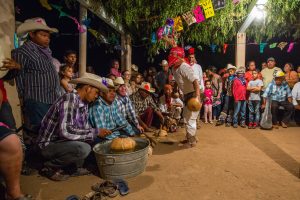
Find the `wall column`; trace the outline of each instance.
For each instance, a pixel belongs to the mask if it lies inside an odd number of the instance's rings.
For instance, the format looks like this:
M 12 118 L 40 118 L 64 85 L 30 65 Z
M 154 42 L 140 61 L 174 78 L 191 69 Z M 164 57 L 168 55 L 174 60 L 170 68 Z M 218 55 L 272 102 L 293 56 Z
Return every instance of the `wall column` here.
M 87 51 L 87 31 L 80 33 L 79 38 L 79 77 L 81 77 L 85 72 L 86 74 L 86 69 Z M 81 24 L 83 20 L 86 19 L 87 15 L 87 9 L 81 5 L 80 6 L 80 11 L 79 20 Z
M 246 52 L 246 33 L 239 33 L 241 32 L 237 33 L 236 40 L 235 58 L 235 63 L 236 67 L 238 67 L 242 66 L 247 67 L 245 66 Z

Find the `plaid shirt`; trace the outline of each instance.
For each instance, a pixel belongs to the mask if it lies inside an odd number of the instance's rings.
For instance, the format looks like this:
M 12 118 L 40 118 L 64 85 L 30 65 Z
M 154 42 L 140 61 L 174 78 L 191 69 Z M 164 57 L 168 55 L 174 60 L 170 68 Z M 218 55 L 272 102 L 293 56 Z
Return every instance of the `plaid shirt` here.
M 271 97 L 271 100 L 281 102 L 286 101 L 288 97 L 292 97 L 291 91 L 287 83 L 284 81 L 280 86 L 276 85 L 275 81 L 273 80 L 267 87 L 262 96 L 265 98 L 270 97 Z
M 42 149 L 46 147 L 50 142 L 60 140 L 86 141 L 93 141 L 98 133 L 98 129 L 91 128 L 88 122 L 88 105 L 82 101 L 76 91 L 72 93 L 68 93 L 62 96 L 52 105 L 42 121 L 38 139 L 37 140 L 38 144 Z
M 15 70 L 16 74 L 16 83 L 18 91 L 19 97 L 25 100 L 29 99 L 48 104 L 53 104 L 57 99 L 60 95 L 60 86 L 59 77 L 53 64 L 52 60 L 39 49 L 37 44 L 35 44 L 31 41 L 27 41 L 24 45 L 17 49 L 12 52 L 12 58 L 21 65 L 21 70 Z
M 141 96 L 139 92 L 137 92 L 130 96 L 131 101 L 134 106 L 135 112 L 136 112 L 138 116 L 142 115 L 147 108 L 150 107 L 157 111 L 159 111 L 159 109 L 157 105 L 155 103 L 151 95 L 147 96 L 144 100 Z
M 134 123 L 136 127 L 139 125 L 139 124 L 134 108 L 130 99 L 128 96 L 122 97 L 118 95 L 117 96 L 114 102 L 119 110 L 119 113 L 121 113 L 124 119 L 125 118 L 128 122 L 133 123 Z
M 95 102 L 93 106 L 89 109 L 89 120 L 92 126 L 98 128 L 106 129 L 110 130 L 118 127 L 124 125 L 128 125 L 121 131 L 123 131 L 128 135 L 134 135 L 134 132 L 132 128 L 126 120 L 119 111 L 117 107 L 117 105 L 114 101 L 111 105 L 108 105 L 100 96 Z M 122 134 L 118 131 L 116 131 L 111 134 L 105 137 L 105 138 L 110 140 L 117 137 Z

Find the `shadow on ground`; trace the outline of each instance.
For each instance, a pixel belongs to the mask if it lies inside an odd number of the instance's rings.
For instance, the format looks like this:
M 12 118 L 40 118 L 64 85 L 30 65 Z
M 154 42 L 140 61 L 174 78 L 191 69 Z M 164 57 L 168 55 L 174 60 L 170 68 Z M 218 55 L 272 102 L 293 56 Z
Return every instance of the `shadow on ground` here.
M 240 133 L 241 137 L 242 136 L 263 152 L 278 164 L 283 168 L 289 172 L 291 174 L 298 178 L 300 178 L 299 169 L 300 171 L 300 165 L 298 161 L 285 152 L 275 144 L 273 143 L 261 133 L 257 134 L 250 134 Z

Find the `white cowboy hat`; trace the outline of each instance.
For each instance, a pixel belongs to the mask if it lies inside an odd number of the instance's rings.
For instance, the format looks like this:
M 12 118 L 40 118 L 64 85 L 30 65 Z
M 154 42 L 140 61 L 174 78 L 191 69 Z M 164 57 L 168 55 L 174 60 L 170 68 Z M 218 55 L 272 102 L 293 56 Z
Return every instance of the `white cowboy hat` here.
M 246 70 L 245 67 L 241 66 L 236 70 L 236 74 L 244 74 Z
M 137 65 L 133 64 L 132 63 L 131 68 L 132 70 L 137 72 L 139 68 L 138 67 Z
M 153 88 L 151 88 L 151 84 L 148 82 L 142 82 L 142 84 L 141 85 L 137 85 L 138 88 L 144 90 L 148 92 L 153 93 L 155 92 L 155 89 Z
M 160 64 L 160 66 L 163 66 L 168 65 L 168 61 L 166 60 L 162 60 Z
M 126 84 L 125 83 L 122 77 L 117 77 L 113 82 L 115 86 L 122 85 Z
M 102 78 L 102 82 L 106 87 L 111 88 L 115 88 L 115 86 L 112 79 L 107 78 L 103 77 Z
M 74 79 L 70 81 L 70 83 L 75 84 L 80 84 L 89 85 L 93 87 L 97 88 L 101 91 L 105 92 L 109 90 L 108 89 L 107 86 L 104 85 L 101 77 L 94 74 L 89 73 L 85 73 L 84 75 L 79 78 Z
M 51 33 L 58 32 L 58 29 L 54 28 L 52 28 L 48 27 L 44 19 L 42 18 L 30 18 L 32 19 L 28 19 L 17 28 L 17 35 L 22 35 L 29 32 L 39 30 L 49 31 Z
M 231 64 L 228 64 L 226 70 L 232 69 L 236 70 L 237 68 Z

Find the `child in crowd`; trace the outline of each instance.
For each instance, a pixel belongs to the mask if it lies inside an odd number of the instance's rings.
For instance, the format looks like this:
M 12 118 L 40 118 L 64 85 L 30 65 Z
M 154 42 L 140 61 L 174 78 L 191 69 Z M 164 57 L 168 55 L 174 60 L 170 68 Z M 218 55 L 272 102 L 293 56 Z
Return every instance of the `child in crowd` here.
M 211 82 L 208 80 L 205 81 L 204 98 L 204 115 L 206 125 L 208 122 L 208 115 L 209 117 L 209 123 L 213 124 L 212 117 L 212 100 L 213 102 L 212 98 L 213 92 L 211 88 Z
M 236 128 L 238 127 L 238 115 L 240 115 L 240 126 L 244 128 L 246 127 L 245 123 L 246 107 L 246 86 L 245 71 L 245 67 L 239 67 L 236 72 L 237 76 L 236 77 L 233 81 L 232 87 L 232 91 L 234 99 L 234 110 L 233 123 L 233 127 Z
M 227 65 L 227 70 L 228 74 L 226 79 L 224 81 L 225 86 L 224 88 L 226 91 L 225 100 L 222 111 L 216 124 L 216 126 L 223 125 L 225 122 L 226 120 L 226 127 L 230 127 L 232 123 L 232 116 L 234 112 L 234 100 L 233 96 L 232 89 L 233 80 L 235 79 L 236 75 L 235 76 L 236 67 L 230 64 Z
M 261 100 L 260 93 L 262 89 L 263 84 L 262 80 L 260 80 L 258 76 L 258 72 L 255 70 L 253 71 L 252 72 L 252 79 L 248 84 L 247 89 L 249 92 L 248 104 L 249 112 L 249 124 L 248 128 L 251 129 L 255 129 L 258 125 L 259 127 L 260 113 L 260 108 Z M 255 114 L 255 118 L 254 120 L 254 116 Z
M 71 80 L 73 76 L 73 67 L 72 67 L 68 65 L 63 65 L 62 67 L 61 65 L 60 71 L 60 75 L 61 79 L 60 82 L 62 94 L 67 93 L 69 93 L 73 91 L 74 87 L 74 85 L 69 83 L 70 79 Z

